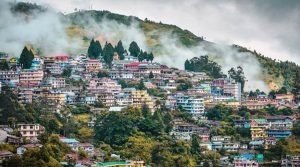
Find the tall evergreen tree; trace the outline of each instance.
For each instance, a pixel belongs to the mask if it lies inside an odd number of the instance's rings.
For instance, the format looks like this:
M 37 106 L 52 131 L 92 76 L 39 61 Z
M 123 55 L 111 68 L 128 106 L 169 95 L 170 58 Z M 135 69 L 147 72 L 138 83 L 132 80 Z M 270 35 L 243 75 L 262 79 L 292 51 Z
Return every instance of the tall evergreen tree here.
M 129 47 L 129 51 L 132 56 L 137 57 L 138 57 L 139 53 L 140 53 L 140 49 L 138 45 L 134 40 L 133 43 L 132 41 Z
M 27 50 L 29 49 L 25 46 L 20 56 L 20 64 L 23 70 L 24 69 L 29 69 L 31 66 L 33 58 L 34 60 L 34 55 L 31 50 Z
M 185 66 L 185 70 L 190 70 L 190 61 L 188 59 L 185 61 L 184 68 Z
M 106 64 L 110 67 L 113 60 L 114 52 L 114 48 L 111 43 L 106 43 L 103 49 L 103 58 Z
M 198 158 L 201 154 L 200 143 L 200 140 L 198 136 L 194 134 L 192 136 L 192 140 L 191 153 L 197 156 Z
M 138 61 L 141 62 L 144 60 L 144 52 L 141 50 L 138 56 Z
M 88 57 L 94 59 L 98 58 L 102 52 L 102 48 L 100 43 L 99 41 L 95 41 L 93 38 L 90 43 L 90 45 L 88 49 Z
M 97 40 L 95 43 L 95 49 L 97 52 L 96 51 L 97 57 L 95 58 L 98 58 L 101 54 L 102 56 L 102 47 L 99 41 Z
M 117 44 L 116 48 L 115 46 L 115 51 L 118 53 L 120 60 L 124 60 L 125 56 L 124 58 L 124 52 L 125 52 L 121 39 Z
M 154 77 L 154 75 L 152 71 L 151 71 L 149 75 L 149 79 L 155 78 Z
M 149 60 L 152 62 L 154 60 L 154 56 L 152 52 L 149 54 Z

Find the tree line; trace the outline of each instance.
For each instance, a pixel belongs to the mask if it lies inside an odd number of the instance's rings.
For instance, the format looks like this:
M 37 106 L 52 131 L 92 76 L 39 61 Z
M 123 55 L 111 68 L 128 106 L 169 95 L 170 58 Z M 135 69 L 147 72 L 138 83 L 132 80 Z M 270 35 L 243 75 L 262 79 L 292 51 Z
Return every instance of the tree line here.
M 116 52 L 118 55 L 120 60 L 124 60 L 126 52 L 128 51 L 125 49 L 124 49 L 122 41 L 120 40 L 115 47 L 110 43 L 106 42 L 103 48 L 102 49 L 101 43 L 97 40 L 92 39 L 91 41 L 87 53 L 88 51 L 88 57 L 92 59 L 97 59 L 101 56 L 107 65 L 108 64 L 110 67 L 113 60 L 113 58 Z M 153 62 L 154 56 L 152 52 L 149 53 L 145 51 L 141 50 L 137 43 L 134 41 L 132 41 L 129 46 L 128 52 L 129 51 L 131 56 L 136 57 L 137 57 L 140 62 L 144 61 L 144 60 Z

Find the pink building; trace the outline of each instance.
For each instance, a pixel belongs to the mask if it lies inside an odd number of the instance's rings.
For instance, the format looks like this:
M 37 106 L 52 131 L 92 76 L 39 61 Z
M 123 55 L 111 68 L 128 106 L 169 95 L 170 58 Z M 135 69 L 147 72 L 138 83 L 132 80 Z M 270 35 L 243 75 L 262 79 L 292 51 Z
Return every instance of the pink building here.
M 102 68 L 102 64 L 99 60 L 95 59 L 90 59 L 85 63 L 85 67 L 87 72 L 91 72 L 98 73 Z
M 98 79 L 99 78 L 94 78 L 89 81 L 89 85 L 88 89 L 89 91 L 97 93 L 98 92 L 111 92 L 112 94 L 116 94 L 120 92 L 121 92 L 121 85 L 118 85 L 116 81 L 113 80 L 108 78 L 104 78 Z
M 38 85 L 43 79 L 44 74 L 43 71 L 44 70 L 37 70 L 25 69 L 27 70 L 22 70 L 20 73 L 19 78 L 19 82 L 21 85 L 34 86 Z
M 234 167 L 259 167 L 259 165 L 257 161 L 251 159 L 243 158 L 234 158 L 234 162 L 232 163 L 234 163 Z
M 23 138 L 24 137 L 27 139 L 37 139 L 37 137 L 41 134 L 45 132 L 45 128 L 42 126 L 38 124 L 18 124 L 18 130 L 21 134 Z

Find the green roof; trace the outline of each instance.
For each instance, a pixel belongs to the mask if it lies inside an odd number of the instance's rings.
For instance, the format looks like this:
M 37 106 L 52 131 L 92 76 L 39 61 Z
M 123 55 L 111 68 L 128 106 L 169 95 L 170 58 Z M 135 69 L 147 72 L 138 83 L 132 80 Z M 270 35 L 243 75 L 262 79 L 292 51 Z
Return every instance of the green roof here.
M 128 162 L 120 161 L 115 161 L 113 162 L 98 162 L 97 161 L 96 166 L 104 167 L 119 166 L 126 166 L 130 164 Z
M 265 119 L 254 119 L 254 121 L 255 121 L 259 124 L 263 124 L 267 123 L 267 120 Z

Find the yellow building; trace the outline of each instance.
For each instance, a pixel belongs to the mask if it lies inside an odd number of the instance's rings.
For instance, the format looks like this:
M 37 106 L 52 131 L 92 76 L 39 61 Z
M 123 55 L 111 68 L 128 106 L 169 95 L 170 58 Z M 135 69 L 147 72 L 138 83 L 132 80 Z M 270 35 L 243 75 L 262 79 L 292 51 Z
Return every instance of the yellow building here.
M 65 103 L 66 99 L 66 95 L 64 93 L 54 92 L 50 92 L 48 93 L 42 94 L 42 97 L 45 97 L 50 100 L 62 105 L 63 104 Z
M 132 90 L 133 105 L 134 107 L 138 107 L 141 108 L 145 103 L 148 106 L 152 113 L 153 111 L 154 113 L 154 102 L 153 100 L 149 95 L 146 90 L 134 90 L 133 92 Z
M 252 140 L 259 139 L 263 139 L 267 137 L 266 130 L 268 127 L 268 123 L 266 119 L 253 119 L 250 124 L 251 128 L 250 127 L 251 134 L 251 138 Z

